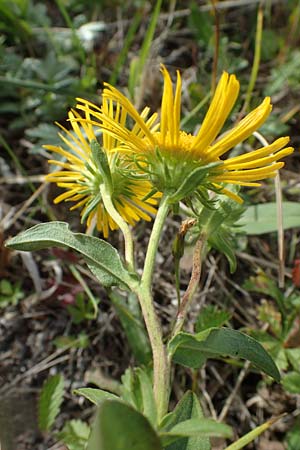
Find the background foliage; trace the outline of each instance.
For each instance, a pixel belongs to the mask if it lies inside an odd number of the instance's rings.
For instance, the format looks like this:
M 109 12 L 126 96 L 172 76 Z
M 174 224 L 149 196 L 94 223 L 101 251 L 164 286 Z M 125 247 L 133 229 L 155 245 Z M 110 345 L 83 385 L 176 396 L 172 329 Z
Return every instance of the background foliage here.
M 147 103 L 154 111 L 159 105 L 161 88 L 160 63 L 164 63 L 173 74 L 179 68 L 183 78 L 183 126 L 193 133 L 205 114 L 214 80 L 225 70 L 236 74 L 241 83 L 241 94 L 233 116 L 234 121 L 240 111 L 256 106 L 266 94 L 272 96 L 273 114 L 261 130 L 267 140 L 289 133 L 295 148 L 299 148 L 300 74 L 300 0 L 266 1 L 176 1 L 58 0 L 52 1 L 0 0 L 0 245 L 0 334 L 0 349 L 5 356 L 0 372 L 2 384 L 0 391 L 7 399 L 0 414 L 0 437 L 8 448 L 44 448 L 53 444 L 59 438 L 76 450 L 76 442 L 85 442 L 89 430 L 85 421 L 92 414 L 80 396 L 76 402 L 70 400 L 71 390 L 90 383 L 118 393 L 120 378 L 128 364 L 148 360 L 149 351 L 137 311 L 133 309 L 133 302 L 112 298 L 81 268 L 79 257 L 66 250 L 43 250 L 37 254 L 16 256 L 2 246 L 3 240 L 40 222 L 57 219 L 70 222 L 72 230 L 84 232 L 76 213 L 70 214 L 66 205 L 52 206 L 56 188 L 45 184 L 42 177 L 48 172 L 47 153 L 41 145 L 59 143 L 55 120 L 67 127 L 66 114 L 78 95 L 98 103 L 103 81 L 113 82 L 132 98 L 138 109 Z M 297 150 L 282 172 L 282 187 L 284 208 L 286 282 L 283 288 L 277 288 L 278 255 L 277 250 L 274 187 L 272 182 L 265 182 L 262 189 L 243 190 L 245 212 L 237 222 L 242 227 L 232 231 L 230 220 L 223 224 L 227 238 L 235 242 L 235 255 L 226 255 L 234 269 L 237 256 L 237 271 L 232 276 L 225 258 L 213 251 L 206 260 L 203 277 L 191 321 L 197 318 L 200 306 L 207 305 L 206 313 L 197 322 L 196 331 L 230 322 L 235 329 L 245 330 L 260 340 L 272 354 L 283 376 L 282 385 L 271 383 L 244 364 L 228 359 L 229 366 L 220 360 L 210 362 L 200 370 L 177 369 L 173 395 L 174 405 L 189 386 L 195 393 L 204 392 L 203 408 L 207 415 L 225 421 L 238 431 L 239 436 L 270 417 L 285 412 L 290 414 L 250 448 L 295 449 L 300 439 L 297 396 L 300 392 L 299 337 L 299 224 L 299 160 Z M 30 421 L 36 410 L 36 397 L 46 378 L 63 372 L 65 380 L 64 412 L 54 423 L 57 439 L 40 433 Z M 181 219 L 176 215 L 170 218 L 161 247 L 155 299 L 165 321 L 170 322 L 174 316 L 176 293 L 172 287 L 174 267 L 169 244 L 176 236 Z M 264 17 L 257 75 L 248 104 L 246 100 L 257 48 L 257 20 L 259 3 Z M 189 277 L 193 236 L 187 235 L 185 253 L 180 262 L 181 274 L 179 289 L 185 290 Z M 16 394 L 16 387 L 25 391 L 17 402 L 25 427 L 10 419 L 16 415 L 9 405 Z M 144 223 L 136 228 L 136 238 L 141 254 L 149 231 Z M 53 422 L 63 397 L 62 380 L 54 377 L 60 389 L 55 388 Z M 118 234 L 111 236 L 112 244 L 118 245 Z M 92 317 L 98 304 L 100 309 L 97 318 Z M 246 146 L 257 146 L 254 137 Z M 46 418 L 42 430 L 51 427 Z M 217 235 L 213 247 L 222 239 Z M 143 349 L 136 342 L 145 342 Z

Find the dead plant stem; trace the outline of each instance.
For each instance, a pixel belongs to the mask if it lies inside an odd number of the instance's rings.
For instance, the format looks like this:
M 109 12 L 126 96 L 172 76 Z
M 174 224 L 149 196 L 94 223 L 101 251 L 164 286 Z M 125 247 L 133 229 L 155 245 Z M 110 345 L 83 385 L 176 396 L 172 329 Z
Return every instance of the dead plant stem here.
M 193 256 L 193 265 L 192 272 L 188 287 L 182 299 L 177 315 L 176 321 L 172 333 L 172 337 L 180 332 L 184 324 L 192 299 L 199 284 L 201 273 L 202 263 L 201 261 L 203 248 L 206 240 L 205 235 L 201 234 L 196 243 Z

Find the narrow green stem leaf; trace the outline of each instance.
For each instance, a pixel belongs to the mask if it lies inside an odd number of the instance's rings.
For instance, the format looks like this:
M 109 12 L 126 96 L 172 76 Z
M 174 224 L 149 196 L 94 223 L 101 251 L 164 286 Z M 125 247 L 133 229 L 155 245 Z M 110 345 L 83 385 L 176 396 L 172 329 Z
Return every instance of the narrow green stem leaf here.
M 239 450 L 243 448 L 250 443 L 255 439 L 262 433 L 268 429 L 272 424 L 279 420 L 282 416 L 283 415 L 280 416 L 272 419 L 266 422 L 245 435 L 232 444 L 228 446 L 225 450 Z

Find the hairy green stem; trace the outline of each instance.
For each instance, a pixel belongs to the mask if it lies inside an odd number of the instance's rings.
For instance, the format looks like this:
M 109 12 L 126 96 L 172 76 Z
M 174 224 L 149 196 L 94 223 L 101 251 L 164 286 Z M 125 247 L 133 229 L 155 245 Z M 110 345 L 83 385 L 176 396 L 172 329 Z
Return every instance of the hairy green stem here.
M 134 253 L 133 238 L 129 226 L 116 209 L 111 198 L 111 194 L 110 193 L 104 184 L 100 184 L 100 190 L 101 194 L 104 205 L 109 214 L 112 218 L 117 224 L 123 233 L 125 245 L 125 259 L 128 270 L 133 272 L 135 270 L 134 257 Z
M 143 273 L 140 284 L 136 290 L 136 293 L 139 299 L 150 341 L 153 355 L 153 360 L 154 394 L 156 402 L 158 415 L 158 420 L 161 420 L 163 416 L 167 413 L 168 407 L 170 387 L 170 363 L 167 356 L 166 348 L 163 342 L 163 335 L 160 322 L 155 310 L 152 293 L 152 280 L 156 254 L 163 227 L 169 210 L 168 197 L 163 197 L 160 204 L 150 237 L 144 265 Z
M 165 346 L 163 342 L 163 336 L 160 322 L 155 310 L 153 300 L 151 289 L 145 289 L 143 285 L 140 285 L 140 287 L 136 292 L 139 299 L 148 334 L 152 350 L 153 362 L 153 389 L 157 410 L 158 422 L 160 422 L 168 410 L 169 397 L 170 391 L 170 364 Z
M 167 196 L 162 198 L 159 207 L 153 226 L 149 242 L 144 264 L 144 268 L 142 277 L 141 282 L 145 288 L 150 289 L 152 281 L 155 260 L 163 226 L 169 210 L 168 198 Z

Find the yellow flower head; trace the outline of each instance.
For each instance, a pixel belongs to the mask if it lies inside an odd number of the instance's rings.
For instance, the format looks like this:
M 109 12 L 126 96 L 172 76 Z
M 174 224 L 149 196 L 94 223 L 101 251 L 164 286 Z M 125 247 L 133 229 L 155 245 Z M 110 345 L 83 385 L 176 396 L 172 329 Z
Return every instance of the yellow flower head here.
M 210 189 L 226 194 L 241 202 L 241 198 L 224 188 L 223 184 L 229 183 L 244 186 L 260 186 L 257 181 L 275 176 L 277 170 L 285 164 L 280 159 L 293 152 L 293 148 L 285 147 L 289 141 L 288 137 L 279 138 L 270 145 L 233 158 L 222 159 L 223 155 L 238 144 L 244 141 L 265 122 L 272 109 L 269 96 L 262 103 L 225 134 L 218 136 L 236 101 L 239 91 L 239 83 L 235 76 L 224 72 L 219 82 L 209 108 L 197 135 L 188 134 L 180 129 L 181 89 L 181 78 L 178 70 L 175 92 L 167 69 L 162 65 L 164 86 L 161 104 L 160 123 L 155 125 L 156 114 L 147 119 L 144 113 L 139 114 L 130 101 L 117 89 L 106 83 L 102 98 L 114 102 L 116 108 L 122 106 L 132 120 L 133 126 L 117 121 L 103 109 L 95 109 L 94 105 L 82 99 L 78 99 L 80 103 L 77 107 L 89 113 L 92 118 L 91 123 L 98 126 L 119 141 L 119 150 L 131 155 L 149 174 L 153 183 L 157 190 L 172 196 L 177 200 L 176 192 L 181 192 L 183 196 L 190 195 L 197 190 Z
M 49 160 L 49 163 L 60 167 L 63 169 L 46 175 L 47 180 L 55 183 L 66 191 L 55 198 L 54 203 L 63 201 L 76 202 L 69 210 L 81 209 L 81 216 L 82 222 L 86 221 L 88 228 L 96 227 L 107 238 L 110 230 L 118 229 L 117 225 L 107 211 L 102 201 L 99 187 L 104 181 L 92 151 L 91 144 L 96 138 L 92 125 L 88 122 L 90 118 L 88 111 L 83 118 L 75 110 L 71 110 L 68 115 L 73 129 L 72 132 L 57 124 L 65 133 L 59 135 L 65 145 L 65 150 L 62 146 L 45 145 L 44 147 L 50 151 L 63 157 L 63 161 Z M 155 214 L 158 194 L 152 196 L 153 187 L 149 181 L 120 153 L 111 151 L 119 144 L 115 138 L 103 131 L 102 136 L 102 141 L 103 150 L 106 154 L 111 176 L 112 186 L 111 196 L 116 209 L 126 222 L 133 226 L 139 219 L 151 220 L 151 214 Z M 126 111 L 119 106 L 115 111 L 112 104 L 103 99 L 102 111 L 114 121 L 124 127 L 126 119 Z

